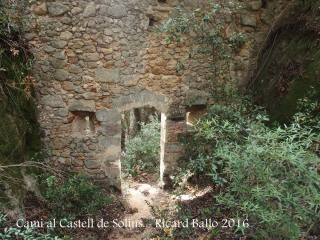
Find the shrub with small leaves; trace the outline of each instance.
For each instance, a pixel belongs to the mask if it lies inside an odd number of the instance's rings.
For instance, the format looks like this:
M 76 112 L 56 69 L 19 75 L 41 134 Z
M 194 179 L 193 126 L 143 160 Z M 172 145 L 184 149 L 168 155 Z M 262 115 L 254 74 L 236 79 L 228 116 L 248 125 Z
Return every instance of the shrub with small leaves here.
M 125 176 L 134 176 L 138 174 L 143 171 L 152 173 L 157 172 L 159 164 L 160 154 L 160 123 L 156 117 L 153 117 L 149 123 L 141 123 L 141 131 L 133 138 L 129 141 L 126 150 L 125 155 L 122 161 L 122 171 Z
M 247 108 L 235 108 L 231 106 L 213 106 L 206 119 L 201 120 L 197 126 L 197 131 L 193 135 L 196 141 L 188 144 L 187 151 L 189 159 L 186 169 L 197 174 L 206 174 L 212 176 L 214 183 L 220 185 L 224 190 L 215 196 L 218 203 L 230 209 L 239 215 L 246 215 L 255 225 L 255 236 L 259 239 L 299 239 L 301 235 L 318 234 L 320 218 L 319 212 L 320 204 L 320 157 L 319 152 L 320 140 L 318 103 L 313 103 L 305 99 L 300 104 L 307 112 L 300 112 L 296 114 L 294 119 L 290 125 L 284 126 L 268 127 L 263 123 L 267 118 L 262 112 L 252 112 L 248 114 Z
M 58 219 L 62 219 L 64 218 L 72 220 L 78 217 L 91 216 L 101 209 L 107 204 L 111 202 L 111 198 L 107 194 L 102 192 L 101 187 L 93 183 L 89 176 L 84 174 L 70 174 L 63 180 L 58 178 L 54 176 L 50 176 L 46 178 L 45 182 L 46 188 L 44 195 L 46 201 L 53 217 Z
M 53 236 L 49 234 L 45 234 L 37 232 L 35 229 L 31 228 L 22 228 L 12 227 L 6 226 L 6 217 L 4 214 L 0 213 L 0 239 L 7 240 L 25 239 L 28 240 L 63 240 L 57 236 Z

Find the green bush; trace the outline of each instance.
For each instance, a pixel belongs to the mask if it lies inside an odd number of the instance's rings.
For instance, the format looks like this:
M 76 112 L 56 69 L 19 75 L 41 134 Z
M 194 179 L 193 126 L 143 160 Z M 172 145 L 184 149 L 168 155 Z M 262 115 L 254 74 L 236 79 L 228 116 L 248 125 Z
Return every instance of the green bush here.
M 84 174 L 69 174 L 63 181 L 54 176 L 50 176 L 46 178 L 46 188 L 44 196 L 50 210 L 53 218 L 62 219 L 64 218 L 72 220 L 78 217 L 91 216 L 102 208 L 111 201 L 110 197 L 106 194 L 102 192 L 101 187 L 93 183 L 89 176 Z
M 221 192 L 217 198 L 218 202 L 245 213 L 254 222 L 263 224 L 263 228 L 258 231 L 265 237 L 286 237 L 289 239 L 297 239 L 302 231 L 320 221 L 318 211 L 320 204 L 320 178 L 319 174 L 320 158 L 310 151 L 310 149 L 316 139 L 317 135 L 303 129 L 296 124 L 292 124 L 291 126 L 269 130 L 263 128 L 249 135 L 245 144 L 239 145 L 231 143 L 227 145 L 221 146 L 216 149 L 216 154 L 227 163 L 223 171 L 230 181 L 226 192 Z
M 134 176 L 138 174 L 142 171 L 150 172 L 152 173 L 157 172 L 159 164 L 160 152 L 160 124 L 157 117 L 153 117 L 149 123 L 141 123 L 141 131 L 133 138 L 129 141 L 126 150 L 125 155 L 122 161 L 122 171 L 125 176 Z
M 181 160 L 180 165 L 185 172 L 190 171 L 191 175 L 202 176 L 206 174 L 212 176 L 216 182 L 222 185 L 226 182 L 222 173 L 225 163 L 215 152 L 217 147 L 233 142 L 239 144 L 243 144 L 250 128 L 249 125 L 257 118 L 261 121 L 260 125 L 263 125 L 262 121 L 268 120 L 265 114 L 263 111 L 249 111 L 248 105 L 244 103 L 241 107 L 237 106 L 230 106 L 216 105 L 211 107 L 205 118 L 202 119 L 196 124 L 194 132 L 188 133 L 181 136 L 181 140 L 184 146 L 186 154 Z
M 320 166 L 319 149 L 320 140 L 319 131 L 319 117 L 315 114 L 311 115 L 303 113 L 297 113 L 294 120 L 289 126 L 268 127 L 262 122 L 267 119 L 264 114 L 256 113 L 250 113 L 244 109 L 236 109 L 231 106 L 214 106 L 207 118 L 199 122 L 192 146 L 187 145 L 187 151 L 189 158 L 186 168 L 195 174 L 206 174 L 212 176 L 215 183 L 223 186 L 223 190 L 215 197 L 218 203 L 233 210 L 237 214 L 246 215 L 255 225 L 255 236 L 259 238 L 286 239 L 298 239 L 302 233 L 307 234 L 319 228 L 320 186 L 320 179 L 319 170 Z M 319 105 L 310 103 L 306 105 L 315 107 Z

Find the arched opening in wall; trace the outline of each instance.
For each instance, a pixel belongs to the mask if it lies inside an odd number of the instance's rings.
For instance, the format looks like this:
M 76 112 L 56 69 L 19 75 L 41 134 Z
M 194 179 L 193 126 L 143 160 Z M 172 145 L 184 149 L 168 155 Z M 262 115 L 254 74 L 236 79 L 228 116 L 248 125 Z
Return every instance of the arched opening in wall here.
M 142 183 L 155 184 L 160 181 L 160 143 L 162 127 L 161 126 L 161 113 L 153 107 L 147 106 L 138 108 L 134 108 L 130 110 L 122 112 L 121 117 L 121 176 L 122 180 L 130 179 Z

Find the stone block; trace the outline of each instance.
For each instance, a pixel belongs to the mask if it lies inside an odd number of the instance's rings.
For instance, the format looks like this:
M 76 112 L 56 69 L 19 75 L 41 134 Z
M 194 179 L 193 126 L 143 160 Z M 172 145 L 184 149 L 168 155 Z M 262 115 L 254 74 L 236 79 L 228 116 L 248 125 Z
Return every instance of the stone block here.
M 208 103 L 210 95 L 207 93 L 203 91 L 198 90 L 194 90 L 186 93 L 186 104 L 190 106 L 197 105 L 206 105 Z
M 96 150 L 97 148 L 98 147 L 94 144 L 91 144 L 87 147 L 91 150 Z
M 259 10 L 262 6 L 262 1 L 260 0 L 254 0 L 256 1 L 252 1 L 248 3 L 252 10 Z
M 61 18 L 61 22 L 67 25 L 71 25 L 72 21 L 72 19 L 70 17 L 64 16 L 62 17 Z
M 57 115 L 63 117 L 67 117 L 69 112 L 68 113 L 68 109 L 66 108 L 60 108 L 55 112 L 56 114 Z
M 67 62 L 64 60 L 51 57 L 50 56 L 49 61 L 50 65 L 55 68 L 58 69 L 62 69 L 65 65 L 66 67 Z
M 96 160 L 86 160 L 85 159 L 84 164 L 88 169 L 95 169 L 100 168 L 101 164 L 100 161 Z
M 52 30 L 47 30 L 46 33 L 48 37 L 54 37 L 59 35 L 60 34 L 56 31 Z
M 95 110 L 95 102 L 92 100 L 87 100 L 79 99 L 81 100 L 71 99 L 69 102 L 68 107 L 69 111 L 83 111 L 94 112 Z
M 119 160 L 119 156 L 117 155 L 113 155 L 111 156 L 107 156 L 106 159 L 108 162 L 115 162 Z
M 79 14 L 79 13 L 83 12 L 83 9 L 79 7 L 74 7 L 71 11 L 72 14 L 75 15 Z
M 139 75 L 135 74 L 133 74 L 129 75 L 121 76 L 121 83 L 125 86 L 132 86 L 137 85 L 137 84 L 139 80 Z
M 186 123 L 183 121 L 169 121 L 171 120 L 167 121 L 167 135 L 176 134 L 181 133 L 186 131 L 187 127 Z
M 109 29 L 104 29 L 104 34 L 107 36 L 113 36 L 113 32 Z
M 44 15 L 48 13 L 48 11 L 46 3 L 42 3 L 40 4 L 34 8 L 34 12 L 38 15 Z
M 49 45 L 45 45 L 43 48 L 44 51 L 48 53 L 54 53 L 52 52 L 56 51 L 56 49 Z
M 71 153 L 70 149 L 65 149 L 61 154 L 62 157 L 69 158 Z
M 55 107 L 59 108 L 64 107 L 64 102 L 61 96 L 59 95 L 46 95 L 41 98 L 41 103 L 46 106 L 54 107 L 55 109 Z
M 95 80 L 99 82 L 109 82 L 118 83 L 120 80 L 120 70 L 118 69 L 111 69 L 101 68 L 97 68 L 95 71 Z
M 170 119 L 184 119 L 186 114 L 186 110 L 185 107 L 180 105 L 181 104 L 176 103 L 175 104 L 171 104 L 167 113 L 167 118 Z
M 62 32 L 60 36 L 60 39 L 67 40 L 71 39 L 73 36 L 73 34 L 71 32 L 67 31 L 66 32 Z
M 101 122 L 116 123 L 120 121 L 121 120 L 121 116 L 119 111 L 115 109 L 99 109 L 98 111 L 97 109 L 96 116 L 97 120 Z
M 65 164 L 66 163 L 65 158 L 61 157 L 60 158 L 59 156 L 58 161 L 60 164 Z
M 166 97 L 163 95 L 148 91 L 139 91 L 139 92 L 131 94 L 127 96 L 122 96 L 113 100 L 113 108 L 119 109 L 120 111 L 124 111 L 129 110 L 133 108 L 138 108 L 142 106 L 140 105 L 148 105 L 153 106 L 158 110 L 162 112 L 167 112 L 168 106 L 166 102 Z
M 95 6 L 96 5 L 92 2 L 90 2 L 86 7 L 83 12 L 83 16 L 86 17 L 90 17 L 95 16 L 96 11 Z
M 61 81 L 63 81 L 67 79 L 69 75 L 68 71 L 67 71 L 63 69 L 59 69 L 55 71 L 54 76 L 55 79 Z
M 72 64 L 71 66 L 70 64 L 69 71 L 70 72 L 76 74 L 78 74 L 82 72 L 82 68 L 76 65 Z
M 92 62 L 94 62 L 100 60 L 100 58 L 99 53 L 85 53 L 83 57 L 85 61 Z
M 54 138 L 51 144 L 51 147 L 55 150 L 60 150 L 65 148 L 69 146 L 72 140 L 71 138 L 65 137 L 57 137 L 55 138 Z
M 251 14 L 247 14 L 249 13 L 241 15 L 241 23 L 245 26 L 249 26 L 253 27 L 257 26 L 257 21 L 255 16 Z
M 55 48 L 60 49 L 64 48 L 68 43 L 67 41 L 61 40 L 55 40 L 57 41 L 52 41 L 51 44 L 51 46 Z
M 118 18 L 118 19 L 126 16 L 127 14 L 127 10 L 125 6 L 123 5 L 114 5 L 116 6 L 109 7 L 106 11 L 106 12 L 110 17 L 114 18 Z
M 74 83 L 69 81 L 63 81 L 62 84 L 62 88 L 66 90 L 70 91 L 74 90 Z
M 111 162 L 107 162 L 107 161 L 102 165 L 107 175 L 111 181 L 115 181 L 119 180 L 120 182 L 120 174 L 119 161 Z
M 107 124 L 105 125 L 101 125 L 98 129 L 98 133 L 99 131 L 102 135 L 107 136 L 114 136 L 120 134 L 121 132 L 120 124 Z
M 87 92 L 83 94 L 82 93 L 82 97 L 87 100 L 93 100 L 95 96 L 95 94 L 91 92 Z
M 72 165 L 76 167 L 80 167 L 84 166 L 84 162 L 80 160 L 74 159 L 72 159 Z
M 63 4 L 64 3 L 56 2 L 50 2 L 52 3 L 47 3 L 47 7 L 49 15 L 53 17 L 56 16 L 62 15 L 63 14 L 69 10 L 69 7 Z
M 58 59 L 65 60 L 66 58 L 66 56 L 64 51 L 60 51 L 55 53 L 54 52 L 53 57 Z
M 99 139 L 99 145 L 100 149 L 105 149 L 110 147 L 111 146 L 120 146 L 121 144 L 121 138 L 119 137 L 110 137 L 100 136 Z
M 103 156 L 118 156 L 119 158 L 121 151 L 121 147 L 120 145 L 116 146 L 113 146 L 113 145 L 109 147 L 108 146 L 107 150 L 104 151 Z

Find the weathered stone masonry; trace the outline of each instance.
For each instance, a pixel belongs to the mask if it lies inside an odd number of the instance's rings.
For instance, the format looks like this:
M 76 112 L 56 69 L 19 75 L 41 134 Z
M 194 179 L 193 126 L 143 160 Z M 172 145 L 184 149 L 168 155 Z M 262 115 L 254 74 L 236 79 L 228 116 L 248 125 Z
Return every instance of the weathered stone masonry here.
M 43 141 L 45 148 L 50 150 L 49 162 L 77 171 L 85 171 L 98 179 L 108 179 L 112 184 L 119 185 L 120 180 L 121 126 L 121 112 L 145 106 L 152 106 L 162 113 L 161 154 L 161 166 L 165 182 L 176 167 L 176 161 L 183 151 L 177 136 L 186 130 L 186 103 L 206 105 L 209 99 L 208 91 L 209 81 L 206 79 L 212 68 L 206 59 L 191 60 L 187 71 L 176 73 L 177 62 L 188 58 L 188 51 L 184 45 L 168 44 L 155 33 L 151 25 L 168 17 L 178 1 L 169 0 L 165 3 L 160 3 L 156 0 L 95 0 L 87 1 L 81 0 L 49 1 L 38 1 L 33 7 L 35 18 L 34 24 L 26 36 L 36 59 L 34 73 L 37 80 L 36 89 L 39 106 L 39 120 L 43 134 Z M 235 28 L 245 31 L 249 37 L 249 41 L 240 52 L 234 63 L 234 75 L 241 80 L 248 78 L 257 48 L 264 40 L 276 14 L 282 10 L 284 3 L 278 4 L 273 3 L 265 9 L 261 0 L 256 1 L 246 1 L 246 9 L 241 17 L 241 23 L 231 21 L 226 28 L 226 38 Z M 185 1 L 185 5 L 197 4 L 201 2 Z

